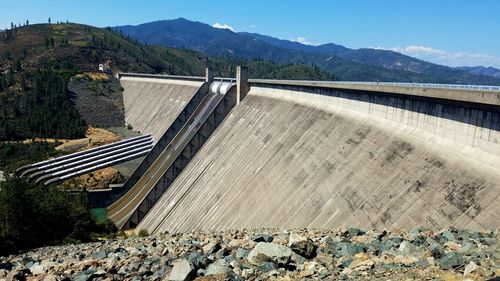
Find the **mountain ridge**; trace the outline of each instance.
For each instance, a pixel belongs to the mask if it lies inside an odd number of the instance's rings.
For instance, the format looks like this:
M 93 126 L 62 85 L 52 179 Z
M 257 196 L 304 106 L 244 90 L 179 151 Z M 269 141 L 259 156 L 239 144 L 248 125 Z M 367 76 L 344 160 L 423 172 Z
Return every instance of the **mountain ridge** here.
M 137 25 L 118 26 L 113 28 L 144 43 L 164 46 L 190 49 L 217 56 L 267 60 L 279 63 L 288 63 L 311 64 L 317 65 L 324 70 L 334 74 L 340 80 L 382 81 L 395 82 L 418 82 L 439 83 L 500 85 L 500 78 L 475 74 L 463 70 L 435 64 L 404 55 L 393 51 L 364 48 L 354 50 L 332 43 L 317 46 L 313 46 L 260 34 L 244 32 L 236 32 L 226 29 L 219 29 L 203 23 L 180 18 L 172 20 L 163 20 Z
M 463 71 L 466 71 L 473 74 L 479 75 L 490 76 L 500 78 L 500 69 L 494 68 L 495 67 L 473 66 L 474 67 L 467 66 L 464 66 L 460 67 L 456 67 L 456 69 L 459 69 Z

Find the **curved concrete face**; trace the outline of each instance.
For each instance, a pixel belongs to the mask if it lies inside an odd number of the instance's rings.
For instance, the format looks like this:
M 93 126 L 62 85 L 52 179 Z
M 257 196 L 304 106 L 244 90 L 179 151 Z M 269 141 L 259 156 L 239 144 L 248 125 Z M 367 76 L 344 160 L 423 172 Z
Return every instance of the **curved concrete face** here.
M 162 79 L 127 77 L 120 78 L 121 84 L 124 89 L 123 95 L 125 111 L 125 123 L 133 126 L 133 129 L 139 131 L 144 134 L 152 134 L 155 143 L 159 140 L 185 106 L 196 93 L 203 83 L 203 82 Z
M 297 98 L 288 98 L 266 88 L 253 87 L 250 92 L 217 129 L 180 175 L 136 228 L 147 229 L 150 233 L 271 227 L 303 228 L 361 227 L 366 228 L 408 228 L 416 226 L 442 228 L 450 225 L 475 229 L 496 228 L 500 227 L 500 180 L 499 159 L 497 155 L 472 147 L 461 141 L 456 141 L 433 134 L 417 126 L 409 126 L 404 123 L 349 109 L 337 103 L 319 103 Z

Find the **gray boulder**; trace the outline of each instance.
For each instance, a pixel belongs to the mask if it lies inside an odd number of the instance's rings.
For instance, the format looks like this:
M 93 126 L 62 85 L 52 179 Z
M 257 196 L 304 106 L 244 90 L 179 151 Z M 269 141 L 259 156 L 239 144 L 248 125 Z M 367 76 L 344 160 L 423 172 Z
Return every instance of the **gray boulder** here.
M 205 275 L 207 276 L 220 274 L 224 273 L 228 273 L 232 272 L 232 269 L 226 264 L 220 261 L 217 261 L 217 262 L 210 264 L 207 269 Z
M 443 268 L 447 269 L 451 269 L 463 265 L 465 261 L 461 254 L 460 254 L 456 252 L 450 252 L 442 257 L 439 261 L 439 262 Z
M 289 261 L 292 254 L 292 250 L 288 247 L 279 244 L 262 242 L 257 244 L 248 256 L 248 260 L 251 264 L 255 265 L 259 265 L 264 262 L 272 262 L 276 264 L 287 264 Z
M 288 247 L 290 247 L 294 252 L 307 258 L 311 258 L 311 257 L 315 256 L 315 250 L 316 252 L 315 246 L 311 240 L 297 234 L 293 233 L 291 233 L 289 239 Z
M 257 234 L 251 238 L 255 242 L 272 242 L 274 239 L 274 237 L 268 234 L 264 233 L 259 233 L 261 234 Z
M 195 274 L 194 267 L 187 260 L 181 259 L 182 260 L 177 260 L 173 262 L 173 268 L 169 276 L 169 280 L 174 281 L 179 281 L 192 280 Z

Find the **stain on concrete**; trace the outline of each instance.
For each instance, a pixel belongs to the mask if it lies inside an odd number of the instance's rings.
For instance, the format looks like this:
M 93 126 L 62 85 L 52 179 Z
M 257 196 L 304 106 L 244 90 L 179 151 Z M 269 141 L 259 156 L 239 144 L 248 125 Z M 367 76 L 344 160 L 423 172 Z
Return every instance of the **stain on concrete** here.
M 349 208 L 352 212 L 356 211 L 361 205 L 363 202 L 364 197 L 363 197 L 356 191 L 347 189 L 344 193 L 342 197 L 344 198 Z
M 445 163 L 443 160 L 439 160 L 434 158 L 425 158 L 426 163 L 424 167 L 425 170 L 430 170 L 434 168 L 444 169 L 445 167 Z
M 414 150 L 414 146 L 409 143 L 405 141 L 400 140 L 396 140 L 391 143 L 391 145 L 388 150 L 385 158 L 386 162 L 387 162 L 391 163 L 404 158 Z
M 330 161 L 328 159 L 323 161 L 323 166 L 326 170 L 328 174 L 334 173 L 333 172 L 336 168 L 335 164 Z
M 381 215 L 380 217 L 380 221 L 384 224 L 387 225 L 392 219 L 392 217 L 388 211 L 384 211 Z
M 443 188 L 446 190 L 447 194 L 445 197 L 446 201 L 457 208 L 463 213 L 467 213 L 471 218 L 475 218 L 481 211 L 481 207 L 476 202 L 476 197 L 477 193 L 484 189 L 485 185 L 481 182 L 475 181 L 467 183 L 461 184 L 456 182 L 453 178 L 452 180 L 445 182 Z
M 264 137 L 263 142 L 265 144 L 271 139 L 272 135 L 270 132 L 269 134 L 268 134 Z
M 293 177 L 292 181 L 294 186 L 303 186 L 308 177 L 308 173 L 303 169 L 301 169 L 299 173 Z
M 412 188 L 413 191 L 418 193 L 423 192 L 423 191 L 426 187 L 426 186 L 425 182 L 420 180 L 417 180 L 413 183 Z

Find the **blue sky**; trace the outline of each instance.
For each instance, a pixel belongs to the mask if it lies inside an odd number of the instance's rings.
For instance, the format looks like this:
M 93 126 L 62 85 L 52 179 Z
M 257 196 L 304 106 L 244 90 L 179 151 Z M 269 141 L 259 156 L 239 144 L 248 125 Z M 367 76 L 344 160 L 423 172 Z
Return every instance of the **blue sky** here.
M 500 0 L 320 0 L 214 0 L 208 1 L 174 0 L 133 1 L 128 0 L 0 0 L 0 28 L 10 26 L 10 22 L 45 22 L 50 15 L 53 21 L 66 20 L 100 26 L 111 26 L 129 24 L 138 24 L 155 20 L 183 17 L 212 25 L 227 26 L 237 31 L 255 32 L 280 38 L 296 40 L 309 44 L 318 44 L 331 42 L 354 48 L 366 47 L 392 49 L 412 56 L 447 65 L 479 65 L 500 67 Z

